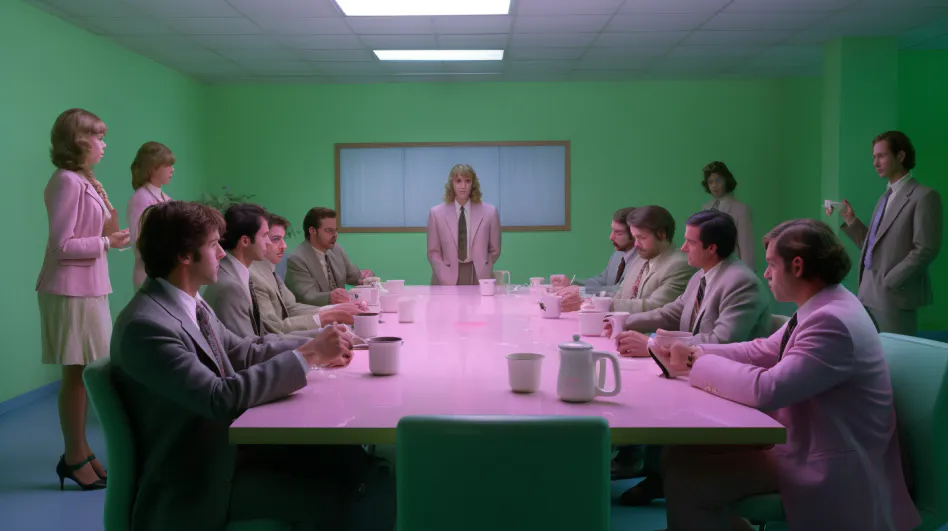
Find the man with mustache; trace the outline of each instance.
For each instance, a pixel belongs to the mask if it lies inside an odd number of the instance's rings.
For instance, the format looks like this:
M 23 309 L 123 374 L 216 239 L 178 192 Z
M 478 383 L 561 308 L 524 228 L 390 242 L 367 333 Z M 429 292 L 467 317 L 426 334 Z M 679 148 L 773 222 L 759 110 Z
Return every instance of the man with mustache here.
M 587 293 L 593 294 L 602 291 L 613 293 L 617 290 L 625 275 L 626 266 L 632 261 L 636 254 L 635 241 L 630 232 L 627 222 L 628 216 L 634 211 L 636 207 L 625 207 L 616 211 L 613 216 L 611 226 L 610 240 L 615 250 L 608 262 L 605 270 L 598 275 L 585 279 L 577 279 L 572 282 L 573 286 L 585 286 Z M 552 285 L 557 288 L 562 288 L 570 285 L 564 274 L 551 279 Z

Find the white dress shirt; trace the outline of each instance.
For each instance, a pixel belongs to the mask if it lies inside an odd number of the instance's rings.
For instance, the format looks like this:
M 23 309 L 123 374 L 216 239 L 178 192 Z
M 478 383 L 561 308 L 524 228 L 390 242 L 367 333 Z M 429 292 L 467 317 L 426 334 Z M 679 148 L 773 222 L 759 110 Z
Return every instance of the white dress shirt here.
M 170 200 L 170 197 L 165 194 L 161 189 L 148 182 L 144 186 L 156 201 L 161 202 L 165 202 Z
M 891 204 L 894 199 L 904 193 L 905 185 L 913 178 L 910 172 L 893 183 L 889 183 L 886 187 L 892 191 L 887 205 Z
M 466 255 L 467 259 L 463 261 L 459 263 L 468 263 L 472 261 L 471 254 L 471 212 L 470 208 L 472 203 L 469 199 L 463 206 L 465 214 L 467 237 L 467 251 Z M 459 224 L 462 206 L 462 205 L 455 200 L 456 214 L 456 218 Z

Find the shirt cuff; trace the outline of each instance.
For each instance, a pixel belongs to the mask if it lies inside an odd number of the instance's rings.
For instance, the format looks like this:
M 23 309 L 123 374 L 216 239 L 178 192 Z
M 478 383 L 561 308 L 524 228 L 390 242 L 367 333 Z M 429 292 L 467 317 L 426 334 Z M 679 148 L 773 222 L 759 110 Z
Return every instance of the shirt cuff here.
M 110 242 L 108 237 L 102 237 L 103 242 L 104 246 L 104 250 L 107 251 L 110 249 Z
M 304 372 L 308 372 L 313 369 L 312 368 L 307 362 L 303 356 L 298 350 L 294 350 L 293 352 L 297 357 L 301 364 L 303 368 Z
M 321 320 L 319 316 L 318 312 L 313 314 L 313 319 L 317 328 L 322 328 Z

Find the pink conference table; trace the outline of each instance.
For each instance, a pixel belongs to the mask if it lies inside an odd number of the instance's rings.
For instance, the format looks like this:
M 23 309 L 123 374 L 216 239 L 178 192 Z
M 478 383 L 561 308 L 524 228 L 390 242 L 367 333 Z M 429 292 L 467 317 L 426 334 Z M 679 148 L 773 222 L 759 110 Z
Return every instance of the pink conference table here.
M 612 441 L 618 444 L 773 444 L 785 442 L 785 428 L 765 413 L 712 395 L 690 386 L 685 379 L 668 380 L 658 376 L 659 370 L 651 359 L 620 359 L 622 390 L 619 395 L 579 404 L 564 403 L 557 398 L 556 388 L 559 359 L 557 344 L 571 340 L 578 329 L 576 314 L 565 314 L 559 319 L 541 319 L 536 295 L 521 293 L 480 296 L 477 287 L 406 286 L 405 295 L 418 297 L 413 324 L 398 323 L 397 314 L 382 314 L 379 335 L 403 337 L 400 372 L 393 376 L 376 377 L 368 371 L 368 351 L 357 351 L 354 361 L 346 369 L 310 372 L 307 386 L 284 399 L 247 410 L 229 428 L 230 441 L 235 444 L 394 444 L 398 419 L 410 415 L 591 415 L 604 417 L 610 425 Z M 516 394 L 509 390 L 505 355 L 517 352 L 544 353 L 541 388 L 534 394 Z M 615 353 L 613 341 L 603 337 L 581 337 L 597 349 Z M 613 388 L 610 369 L 606 389 Z

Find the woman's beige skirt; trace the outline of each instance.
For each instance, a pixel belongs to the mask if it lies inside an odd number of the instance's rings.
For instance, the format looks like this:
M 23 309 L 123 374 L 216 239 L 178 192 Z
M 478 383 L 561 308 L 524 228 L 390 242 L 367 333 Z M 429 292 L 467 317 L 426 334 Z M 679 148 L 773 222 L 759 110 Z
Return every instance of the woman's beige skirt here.
M 86 365 L 97 359 L 108 356 L 109 352 L 112 323 L 108 301 L 108 296 L 92 297 L 73 297 L 39 292 L 38 296 L 42 345 L 42 363 L 47 364 L 74 365 Z

